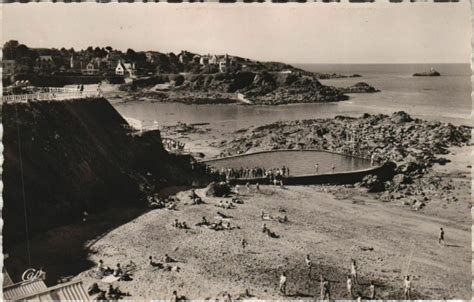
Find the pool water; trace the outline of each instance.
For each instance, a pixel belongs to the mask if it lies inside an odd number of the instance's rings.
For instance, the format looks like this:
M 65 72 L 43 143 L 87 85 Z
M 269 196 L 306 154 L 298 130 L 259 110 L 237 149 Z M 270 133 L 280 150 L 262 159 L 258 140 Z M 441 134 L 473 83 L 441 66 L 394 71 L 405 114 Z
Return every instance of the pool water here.
M 234 169 L 259 167 L 267 169 L 278 168 L 285 166 L 289 168 L 291 176 L 296 176 L 316 174 L 316 163 L 319 166 L 318 171 L 319 174 L 332 173 L 332 166 L 335 166 L 334 172 L 345 172 L 371 168 L 370 160 L 366 159 L 328 152 L 307 150 L 301 151 L 300 150 L 290 151 L 276 151 L 261 153 L 247 154 L 242 156 L 219 159 L 205 162 L 210 166 L 220 169 L 223 168 L 234 168 Z

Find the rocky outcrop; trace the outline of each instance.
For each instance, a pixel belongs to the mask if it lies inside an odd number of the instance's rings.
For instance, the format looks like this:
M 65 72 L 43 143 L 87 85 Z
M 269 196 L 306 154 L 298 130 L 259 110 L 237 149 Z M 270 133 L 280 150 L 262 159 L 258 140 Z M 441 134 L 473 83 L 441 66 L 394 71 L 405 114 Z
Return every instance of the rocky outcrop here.
M 366 157 L 370 157 L 373 152 L 381 160 L 412 162 L 420 160 L 431 164 L 437 160 L 436 154 L 446 154 L 448 146 L 459 146 L 467 143 L 470 138 L 470 127 L 464 126 L 456 126 L 446 123 L 414 119 L 404 112 L 397 112 L 389 116 L 381 114 L 375 115 L 366 114 L 360 118 L 338 117 L 331 119 L 307 120 L 278 122 L 258 127 L 240 130 L 232 140 L 223 142 L 219 147 L 224 147 L 223 155 L 241 154 L 250 151 L 280 149 L 319 149 L 343 152 Z M 356 148 L 352 148 L 352 140 L 354 136 L 357 140 Z
M 417 73 L 413 74 L 414 77 L 421 76 L 440 76 L 441 74 L 437 71 L 433 69 L 432 69 L 428 72 Z
M 14 241 L 25 241 L 25 215 L 27 220 L 30 235 L 47 230 L 52 227 L 81 219 L 84 211 L 91 213 L 122 204 L 144 205 L 148 194 L 157 191 L 160 187 L 175 184 L 190 184 L 198 175 L 192 170 L 189 157 L 178 156 L 167 153 L 163 148 L 159 131 L 148 132 L 141 135 L 133 134 L 127 123 L 105 98 L 47 102 L 41 101 L 17 104 L 3 104 L 2 120 L 4 129 L 3 197 L 4 241 L 7 246 Z
M 434 164 L 447 162 L 441 155 L 448 154 L 448 147 L 468 145 L 470 138 L 471 128 L 466 126 L 455 126 L 451 124 L 434 121 L 425 121 L 413 118 L 404 111 L 394 113 L 390 116 L 380 114 L 376 115 L 365 114 L 359 118 L 338 116 L 333 119 L 305 120 L 272 123 L 267 125 L 237 131 L 233 139 L 224 141 L 216 146 L 224 149 L 221 155 L 226 156 L 264 150 L 287 149 L 316 149 L 334 151 L 369 158 L 373 155 L 376 162 L 396 162 L 395 175 L 391 180 L 381 180 L 374 176 L 368 176 L 356 185 L 370 192 L 376 192 L 387 191 L 379 196 L 382 201 L 389 201 L 401 198 L 405 199 L 409 196 L 418 196 L 415 209 L 422 209 L 423 203 L 428 201 L 431 195 L 427 195 L 426 191 L 434 192 L 433 196 L 449 195 L 452 185 L 446 180 L 431 174 L 431 168 Z
M 375 192 L 379 192 L 385 190 L 384 185 L 382 181 L 375 175 L 368 175 L 363 178 L 361 182 L 355 184 L 358 187 L 366 188 L 367 192 L 371 193 Z
M 223 182 L 211 182 L 204 190 L 205 195 L 209 197 L 221 197 L 229 195 L 231 193 L 231 189 L 229 185 L 227 183 Z
M 332 79 L 349 78 L 353 78 L 362 77 L 362 75 L 358 74 L 345 75 L 341 74 L 331 73 L 333 74 L 323 73 L 317 73 L 316 76 L 319 79 Z
M 364 82 L 360 82 L 346 88 L 339 88 L 339 91 L 342 93 L 372 93 L 379 92 L 381 91 L 368 84 Z
M 149 98 L 157 101 L 180 102 L 193 104 L 208 103 L 228 103 L 237 101 L 237 93 L 243 94 L 250 103 L 272 105 L 295 103 L 331 102 L 349 99 L 339 89 L 321 84 L 315 76 L 302 72 L 287 73 L 263 71 L 257 72 L 240 71 L 232 73 L 200 74 L 187 76 L 180 86 L 171 86 L 169 91 L 153 91 L 147 88 L 146 84 L 161 82 L 158 78 L 129 85 L 124 85 L 122 90 L 136 91 L 135 96 Z

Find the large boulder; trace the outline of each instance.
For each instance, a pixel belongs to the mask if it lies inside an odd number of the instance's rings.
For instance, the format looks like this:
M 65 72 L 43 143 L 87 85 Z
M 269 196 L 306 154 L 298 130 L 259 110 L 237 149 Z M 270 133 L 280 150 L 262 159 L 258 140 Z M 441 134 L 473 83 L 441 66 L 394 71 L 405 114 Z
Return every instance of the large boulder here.
M 367 189 L 367 192 L 380 192 L 385 190 L 385 188 L 383 182 L 375 175 L 366 175 L 358 185 Z
M 206 196 L 211 197 L 221 197 L 226 196 L 231 193 L 231 189 L 229 185 L 227 183 L 223 182 L 219 182 L 219 183 L 216 182 L 212 182 L 205 188 L 204 192 Z
M 410 177 L 403 174 L 398 174 L 394 176 L 392 181 L 395 186 L 398 186 L 402 184 L 408 184 L 412 182 L 412 179 Z
M 401 111 L 393 113 L 390 119 L 393 123 L 404 123 L 413 121 L 413 120 L 410 115 L 403 111 Z
M 397 168 L 397 172 L 402 174 L 409 175 L 415 175 L 421 173 L 425 167 L 425 166 L 423 163 L 419 162 L 410 161 L 401 165 Z

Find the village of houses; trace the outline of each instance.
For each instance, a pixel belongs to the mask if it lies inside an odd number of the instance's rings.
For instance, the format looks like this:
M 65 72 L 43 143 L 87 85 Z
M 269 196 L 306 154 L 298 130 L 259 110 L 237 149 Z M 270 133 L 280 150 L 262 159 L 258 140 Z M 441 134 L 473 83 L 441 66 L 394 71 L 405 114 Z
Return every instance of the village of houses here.
M 105 80 L 113 80 L 117 83 L 126 82 L 134 79 L 161 74 L 217 73 L 223 73 L 245 69 L 252 62 L 247 59 L 226 55 L 216 55 L 212 54 L 202 55 L 196 54 L 186 51 L 182 51 L 178 54 L 170 53 L 162 53 L 154 51 L 139 52 L 129 49 L 125 52 L 108 47 L 104 48 L 95 48 L 89 47 L 85 50 L 77 51 L 73 49 L 66 50 L 65 48 L 60 49 L 30 48 L 15 41 L 8 41 L 4 47 L 4 58 L 2 62 L 2 79 L 4 86 L 14 85 L 20 81 L 36 79 L 45 77 L 71 80 L 69 84 L 80 84 L 84 82 L 99 82 Z

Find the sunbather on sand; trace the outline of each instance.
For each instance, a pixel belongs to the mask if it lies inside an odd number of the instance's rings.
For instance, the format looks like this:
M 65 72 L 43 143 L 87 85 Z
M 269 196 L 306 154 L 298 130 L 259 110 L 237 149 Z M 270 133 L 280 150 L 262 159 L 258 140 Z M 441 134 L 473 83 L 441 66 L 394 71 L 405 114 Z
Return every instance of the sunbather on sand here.
M 154 261 L 152 256 L 149 256 L 149 265 L 153 267 L 162 267 L 162 264 L 158 262 L 156 262 Z
M 176 260 L 172 258 L 167 254 L 165 254 L 163 258 L 163 262 L 165 263 L 169 263 L 176 262 Z
M 209 225 L 209 223 L 206 218 L 206 217 L 203 216 L 201 221 L 195 225 L 198 226 L 204 226 Z

